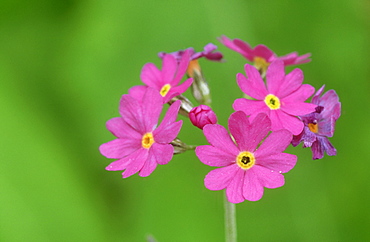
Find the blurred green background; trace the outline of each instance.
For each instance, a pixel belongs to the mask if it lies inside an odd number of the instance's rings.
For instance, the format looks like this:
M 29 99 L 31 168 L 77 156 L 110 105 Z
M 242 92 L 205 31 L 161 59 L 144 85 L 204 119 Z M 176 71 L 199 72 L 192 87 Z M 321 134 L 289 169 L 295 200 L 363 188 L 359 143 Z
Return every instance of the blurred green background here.
M 167 165 L 158 167 L 151 176 L 144 178 L 135 175 L 126 179 L 121 179 L 121 172 L 107 172 L 104 168 L 112 161 L 99 154 L 98 146 L 115 138 L 104 128 L 107 120 L 118 115 L 118 102 L 131 86 L 142 84 L 139 77 L 142 66 L 149 61 L 161 66 L 157 53 L 161 51 L 171 52 L 192 46 L 200 52 L 209 41 L 217 45 L 227 61 L 223 63 L 200 61 L 213 93 L 213 105 L 221 124 L 226 125 L 233 100 L 243 95 L 236 85 L 235 74 L 242 71 L 246 61 L 238 54 L 221 45 L 216 39 L 222 35 L 245 40 L 254 46 L 263 42 L 280 56 L 297 50 L 300 54 L 312 53 L 312 63 L 299 66 L 304 72 L 306 82 L 317 88 L 326 83 L 326 90 L 336 89 L 342 103 L 342 117 L 337 121 L 336 134 L 331 140 L 338 151 L 338 156 L 312 161 L 310 149 L 289 148 L 289 152 L 300 156 L 296 167 L 286 175 L 286 185 L 277 189 L 265 189 L 265 196 L 258 202 L 244 202 L 236 206 L 239 241 L 370 241 L 369 137 L 369 113 L 366 108 L 369 100 L 369 42 L 370 4 L 367 0 L 299 1 L 233 1 L 216 3 L 210 0 L 168 1 L 85 1 L 66 0 L 12 1 L 2 0 L 0 4 L 0 106 L 1 110 L 0 195 L 0 241 L 145 241 L 146 236 L 152 235 L 159 241 L 223 241 L 223 192 L 208 191 L 203 185 L 203 178 L 213 168 L 203 165 L 191 151 L 177 156 Z M 201 145 L 206 143 L 201 131 L 186 122 L 179 136 L 185 143 Z

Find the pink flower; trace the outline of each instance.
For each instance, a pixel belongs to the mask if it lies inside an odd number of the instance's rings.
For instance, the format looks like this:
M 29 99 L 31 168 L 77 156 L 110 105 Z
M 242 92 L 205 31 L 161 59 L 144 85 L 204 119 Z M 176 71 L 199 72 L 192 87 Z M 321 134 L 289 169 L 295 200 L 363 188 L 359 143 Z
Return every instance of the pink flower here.
M 166 55 L 163 59 L 162 66 L 162 70 L 159 70 L 153 63 L 149 63 L 145 64 L 140 75 L 141 79 L 146 86 L 135 86 L 130 89 L 129 92 L 130 95 L 140 100 L 145 91 L 146 87 L 151 87 L 157 90 L 163 98 L 163 103 L 169 102 L 172 98 L 181 94 L 185 92 L 189 88 L 192 83 L 192 78 L 188 79 L 179 85 L 179 83 L 186 72 L 190 59 L 190 51 L 185 51 L 179 63 L 177 63 L 176 58 L 171 55 Z
M 299 69 L 295 69 L 290 73 L 285 76 L 284 65 L 282 61 L 274 61 L 269 67 L 267 71 L 267 86 L 264 82 L 256 68 L 248 64 L 245 65 L 245 69 L 248 79 L 240 73 L 237 74 L 237 81 L 239 86 L 244 93 L 257 100 L 252 100 L 243 98 L 235 100 L 233 107 L 236 110 L 244 111 L 252 120 L 256 117 L 258 113 L 265 113 L 270 117 L 272 124 L 272 130 L 287 129 L 297 136 L 303 129 L 304 125 L 302 121 L 297 118 L 298 115 L 305 115 L 315 111 L 317 105 L 309 103 L 304 103 L 315 91 L 311 85 L 306 84 L 302 84 L 303 80 L 303 72 Z
M 248 43 L 238 39 L 231 40 L 225 36 L 223 36 L 218 40 L 227 47 L 241 54 L 248 60 L 254 63 L 256 68 L 260 71 L 264 73 L 269 65 L 276 60 L 282 60 L 285 66 L 292 65 L 301 64 L 306 63 L 312 61 L 308 58 L 312 55 L 311 54 L 307 54 L 299 56 L 297 52 L 293 52 L 284 56 L 279 57 L 271 50 L 267 46 L 263 45 L 258 45 L 253 49 Z
M 157 55 L 163 60 L 164 56 L 169 54 L 173 56 L 177 59 L 178 62 L 180 62 L 186 50 L 189 51 L 190 55 L 190 60 L 195 60 L 204 57 L 209 60 L 216 61 L 221 61 L 223 57 L 222 53 L 218 52 L 214 52 L 217 48 L 217 46 L 211 43 L 209 43 L 204 47 L 204 51 L 200 52 L 195 52 L 194 48 L 189 48 L 185 50 L 181 50 L 174 52 L 171 53 L 161 52 Z
M 163 104 L 162 98 L 156 90 L 152 88 L 147 88 L 142 100 L 138 100 L 127 94 L 122 96 L 119 109 L 121 117 L 110 119 L 107 123 L 107 128 L 118 138 L 100 146 L 100 153 L 109 158 L 118 159 L 105 168 L 110 171 L 125 170 L 122 174 L 124 179 L 138 172 L 140 176 L 144 177 L 150 175 L 158 165 L 166 164 L 173 158 L 174 148 L 170 143 L 177 137 L 182 125 L 182 121 L 175 122 L 181 102 L 177 101 L 171 105 L 158 128 L 157 126 L 158 120 L 162 110 Z
M 199 105 L 201 106 L 194 107 L 189 113 L 189 118 L 193 125 L 201 129 L 207 124 L 213 124 L 217 123 L 217 117 L 213 110 L 208 106 L 206 105 Z
M 333 136 L 335 127 L 336 121 L 341 115 L 341 104 L 338 96 L 334 90 L 330 90 L 328 91 L 320 97 L 323 92 L 325 85 L 323 85 L 316 93 L 313 97 L 311 102 L 318 105 L 315 112 L 305 115 L 300 117 L 304 124 L 305 125 L 303 131 L 298 135 L 293 137 L 292 144 L 293 146 L 297 146 L 301 142 L 303 142 L 303 148 L 311 147 L 313 156 L 312 159 L 319 159 L 323 158 L 325 152 L 330 156 L 336 155 L 338 153 L 334 147 L 330 142 L 328 138 Z
M 275 188 L 283 186 L 285 182 L 284 177 L 281 173 L 286 173 L 295 166 L 297 159 L 296 155 L 282 153 L 290 143 L 293 135 L 287 130 L 281 130 L 272 132 L 269 136 L 267 136 L 271 129 L 271 120 L 264 114 L 260 114 L 250 123 L 245 113 L 238 111 L 230 116 L 228 123 L 230 132 L 234 139 L 235 143 L 223 126 L 217 124 L 207 125 L 204 127 L 203 131 L 210 145 L 197 146 L 196 153 L 201 162 L 207 165 L 221 167 L 212 171 L 207 174 L 204 181 L 206 188 L 213 190 L 219 190 L 226 189 L 226 194 L 229 201 L 233 203 L 239 203 L 245 200 L 256 201 L 262 198 L 263 192 L 263 187 L 270 188 Z

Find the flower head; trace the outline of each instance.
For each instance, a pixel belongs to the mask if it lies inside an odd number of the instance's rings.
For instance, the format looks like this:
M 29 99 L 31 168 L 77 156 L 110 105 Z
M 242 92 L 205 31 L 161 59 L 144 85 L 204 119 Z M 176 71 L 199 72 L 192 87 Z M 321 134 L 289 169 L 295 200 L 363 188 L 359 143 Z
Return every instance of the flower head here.
M 189 88 L 192 83 L 192 78 L 188 79 L 179 85 L 180 82 L 186 71 L 189 64 L 190 58 L 190 51 L 185 51 L 179 63 L 177 61 L 175 57 L 171 55 L 165 55 L 162 62 L 162 70 L 159 70 L 153 63 L 149 63 L 145 64 L 142 70 L 140 75 L 141 79 L 147 86 L 136 86 L 132 87 L 129 91 L 130 95 L 140 100 L 145 92 L 147 87 L 151 87 L 157 90 L 163 98 L 163 103 L 169 102 L 172 98 L 185 92 Z
M 317 105 L 310 103 L 304 103 L 314 92 L 314 88 L 310 85 L 306 84 L 302 84 L 303 80 L 303 72 L 299 69 L 295 69 L 290 73 L 285 75 L 283 62 L 278 60 L 272 63 L 267 70 L 267 81 L 266 85 L 256 68 L 248 64 L 245 65 L 245 69 L 248 79 L 240 73 L 237 74 L 237 81 L 239 86 L 243 92 L 256 100 L 243 98 L 235 100 L 233 107 L 236 110 L 244 111 L 252 120 L 256 117 L 258 113 L 265 113 L 270 117 L 272 124 L 272 130 L 287 129 L 295 135 L 298 135 L 303 130 L 304 124 L 296 117 L 299 115 L 305 115 L 315 111 Z
M 290 143 L 293 135 L 287 130 L 274 131 L 268 136 L 271 126 L 271 120 L 264 114 L 260 114 L 250 123 L 244 112 L 238 111 L 230 116 L 228 123 L 230 132 L 235 141 L 230 137 L 227 131 L 223 126 L 217 124 L 205 125 L 203 131 L 210 145 L 197 146 L 196 153 L 201 162 L 207 165 L 221 167 L 212 171 L 207 174 L 204 181 L 207 189 L 214 190 L 219 190 L 226 189 L 226 194 L 229 201 L 233 203 L 239 203 L 245 200 L 256 201 L 262 198 L 264 187 L 269 188 L 275 188 L 283 186 L 285 182 L 284 177 L 281 173 L 285 173 L 292 169 L 296 163 L 297 157 L 291 154 L 282 153 Z
M 208 106 L 206 105 L 199 105 L 201 106 L 194 107 L 189 113 L 189 118 L 193 125 L 201 129 L 207 124 L 213 124 L 217 123 L 217 117 L 213 110 Z
M 121 170 L 125 170 L 122 174 L 124 179 L 138 172 L 141 177 L 149 176 L 159 164 L 167 164 L 172 158 L 174 152 L 174 148 L 170 143 L 177 137 L 182 125 L 182 121 L 176 121 L 177 116 L 180 104 L 180 100 L 171 105 L 158 128 L 157 126 L 159 117 L 161 113 L 163 105 L 162 98 L 156 89 L 151 88 L 147 88 L 143 96 L 142 100 L 138 100 L 127 94 L 122 96 L 119 109 L 121 117 L 110 119 L 107 123 L 107 128 L 118 138 L 100 146 L 100 153 L 109 158 L 118 159 L 105 168 L 110 171 Z
M 267 68 L 273 61 L 278 60 L 282 60 L 285 66 L 292 65 L 301 64 L 305 63 L 310 62 L 309 58 L 312 54 L 307 54 L 299 56 L 297 52 L 293 52 L 288 54 L 284 56 L 279 57 L 271 50 L 267 46 L 263 45 L 257 45 L 256 47 L 252 48 L 248 43 L 238 39 L 231 40 L 225 36 L 223 36 L 218 40 L 227 47 L 241 54 L 248 60 L 254 63 L 255 67 L 262 73 L 266 72 Z
M 319 159 L 323 158 L 325 152 L 330 156 L 336 155 L 337 151 L 330 142 L 328 138 L 333 136 L 335 127 L 336 120 L 340 117 L 341 111 L 341 104 L 338 96 L 334 90 L 330 90 L 328 91 L 320 97 L 323 92 L 325 85 L 320 88 L 312 98 L 311 102 L 318 105 L 315 112 L 305 115 L 300 117 L 304 124 L 304 128 L 302 132 L 298 135 L 293 137 L 292 144 L 293 146 L 297 146 L 299 143 L 303 142 L 303 148 L 311 147 L 313 155 L 313 159 Z

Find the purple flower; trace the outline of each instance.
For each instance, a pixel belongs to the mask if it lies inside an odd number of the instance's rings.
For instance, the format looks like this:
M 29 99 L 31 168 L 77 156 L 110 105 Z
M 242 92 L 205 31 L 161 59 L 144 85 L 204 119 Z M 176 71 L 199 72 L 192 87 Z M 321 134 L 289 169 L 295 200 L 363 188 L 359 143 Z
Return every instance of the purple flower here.
M 267 136 L 271 129 L 271 120 L 264 114 L 260 114 L 250 123 L 245 113 L 238 111 L 230 116 L 228 123 L 230 132 L 235 141 L 230 137 L 227 131 L 223 126 L 216 124 L 211 124 L 204 127 L 203 131 L 210 145 L 197 146 L 196 153 L 201 162 L 207 165 L 221 167 L 212 171 L 207 174 L 204 181 L 207 189 L 214 190 L 219 190 L 226 189 L 226 194 L 229 201 L 233 203 L 239 203 L 245 200 L 256 201 L 262 198 L 263 192 L 263 187 L 270 188 L 275 188 L 283 186 L 285 182 L 284 177 L 281 173 L 286 173 L 295 166 L 297 159 L 296 155 L 282 153 L 290 143 L 293 135 L 287 130 L 281 130 L 272 132 L 269 136 Z
M 338 96 L 334 90 L 330 90 L 328 91 L 320 97 L 325 87 L 324 84 L 317 92 L 313 97 L 311 103 L 318 105 L 315 112 L 300 117 L 304 124 L 304 128 L 302 132 L 298 135 L 293 137 L 292 144 L 293 146 L 297 146 L 299 143 L 303 142 L 303 148 L 311 147 L 313 155 L 313 159 L 319 159 L 323 158 L 325 152 L 330 156 L 336 155 L 337 151 L 330 142 L 328 138 L 333 136 L 335 127 L 336 120 L 340 117 L 341 111 L 341 104 Z
M 159 70 L 153 63 L 149 63 L 145 64 L 142 70 L 140 75 L 141 79 L 147 86 L 134 86 L 129 90 L 129 94 L 136 99 L 140 100 L 144 93 L 147 87 L 151 87 L 157 90 L 163 98 L 163 103 L 169 102 L 172 98 L 181 94 L 185 92 L 189 88 L 192 83 L 192 78 L 188 79 L 179 85 L 179 83 L 184 75 L 188 67 L 190 59 L 190 51 L 185 51 L 179 63 L 177 63 L 175 57 L 171 55 L 167 55 L 163 58 L 162 65 L 162 70 Z
M 267 46 L 263 45 L 258 45 L 253 49 L 248 43 L 238 39 L 231 40 L 225 36 L 223 36 L 218 40 L 227 47 L 241 54 L 248 60 L 251 62 L 253 62 L 256 68 L 263 73 L 265 73 L 267 68 L 273 61 L 278 60 L 282 60 L 285 66 L 292 65 L 301 64 L 306 63 L 312 61 L 308 58 L 312 55 L 311 54 L 307 54 L 299 56 L 297 52 L 294 52 L 281 57 L 279 57 L 271 50 Z
M 248 78 L 240 73 L 237 74 L 237 82 L 242 91 L 249 96 L 256 100 L 241 98 L 234 101 L 233 109 L 244 111 L 253 120 L 260 113 L 265 113 L 270 117 L 272 124 L 272 130 L 286 129 L 290 131 L 295 135 L 300 134 L 303 129 L 304 125 L 297 117 L 299 115 L 305 115 L 315 111 L 316 105 L 303 102 L 315 92 L 314 88 L 310 85 L 306 84 L 302 84 L 303 80 L 303 72 L 299 69 L 295 69 L 290 73 L 285 75 L 283 62 L 278 60 L 272 63 L 267 70 L 266 85 L 256 68 L 248 64 L 245 65 L 245 71 Z
M 173 158 L 174 148 L 170 143 L 177 137 L 182 125 L 182 121 L 175 122 L 181 102 L 177 101 L 171 105 L 158 128 L 157 126 L 158 120 L 162 110 L 163 104 L 162 98 L 156 89 L 151 88 L 147 88 L 141 101 L 136 99 L 129 95 L 123 95 L 120 102 L 119 110 L 121 117 L 110 119 L 107 123 L 107 128 L 118 138 L 100 146 L 100 153 L 109 158 L 118 159 L 105 168 L 110 171 L 125 170 L 122 174 L 124 179 L 138 172 L 141 177 L 149 176 L 159 164 L 166 164 Z
M 199 105 L 201 106 L 194 107 L 189 113 L 189 118 L 193 125 L 201 129 L 207 124 L 213 124 L 217 123 L 217 117 L 213 110 L 208 106 L 206 105 Z
M 221 61 L 223 57 L 222 53 L 218 52 L 214 52 L 217 48 L 217 46 L 211 43 L 209 43 L 204 47 L 204 51 L 200 52 L 195 52 L 193 48 L 189 48 L 185 50 L 181 50 L 174 52 L 171 53 L 161 52 L 157 55 L 162 59 L 168 54 L 174 56 L 179 63 L 186 50 L 189 51 L 190 55 L 190 60 L 195 60 L 204 57 L 209 60 L 216 61 Z

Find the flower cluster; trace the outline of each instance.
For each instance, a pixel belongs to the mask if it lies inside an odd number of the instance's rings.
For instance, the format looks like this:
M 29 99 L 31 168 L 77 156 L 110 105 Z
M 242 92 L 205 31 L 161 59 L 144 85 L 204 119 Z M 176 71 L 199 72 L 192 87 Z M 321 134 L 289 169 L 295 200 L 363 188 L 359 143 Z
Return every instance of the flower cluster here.
M 333 89 L 323 94 L 324 86 L 315 93 L 314 87 L 308 84 L 303 84 L 304 78 L 303 71 L 297 68 L 286 74 L 284 66 L 308 63 L 310 54 L 300 56 L 295 52 L 279 57 L 265 45 L 257 45 L 254 49 L 247 43 L 239 39 L 232 40 L 223 35 L 219 40 L 227 47 L 241 54 L 250 62 L 244 65 L 245 74 L 238 73 L 236 79 L 238 85 L 244 94 L 242 98 L 236 98 L 232 105 L 235 112 L 230 115 L 228 121 L 228 130 L 217 123 L 217 116 L 210 106 L 211 102 L 210 89 L 197 60 L 203 57 L 209 60 L 223 62 L 223 54 L 216 52 L 217 46 L 213 44 L 207 44 L 202 52 L 196 52 L 191 48 L 170 53 L 161 52 L 157 55 L 162 59 L 162 68 L 158 69 L 153 63 L 146 63 L 142 69 L 140 77 L 144 85 L 135 86 L 122 96 L 119 107 L 120 117 L 110 119 L 107 123 L 107 128 L 117 138 L 100 146 L 100 152 L 108 158 L 117 159 L 105 168 L 110 171 L 123 170 L 122 176 L 125 178 L 137 173 L 141 176 L 148 176 L 155 170 L 158 164 L 163 165 L 168 163 L 174 155 L 193 149 L 200 161 L 206 165 L 218 167 L 207 174 L 204 180 L 205 187 L 211 190 L 225 190 L 229 202 L 238 203 L 248 200 L 257 201 L 263 196 L 264 188 L 275 188 L 283 186 L 285 182 L 283 174 L 293 169 L 297 161 L 297 155 L 283 153 L 291 143 L 294 147 L 303 142 L 303 147 L 311 147 L 314 159 L 322 159 L 325 152 L 331 156 L 336 154 L 336 150 L 330 142 L 328 138 L 333 136 L 336 121 L 341 115 L 341 106 L 338 96 Z M 184 144 L 178 137 L 183 121 L 176 121 L 178 114 L 182 114 L 196 127 L 202 130 L 209 144 L 196 146 Z M 193 98 L 200 104 L 195 107 L 183 94 L 190 88 Z M 163 108 L 166 104 L 170 105 L 162 121 L 158 124 Z M 313 95 L 311 102 L 305 102 Z M 188 77 L 181 83 L 184 76 Z

